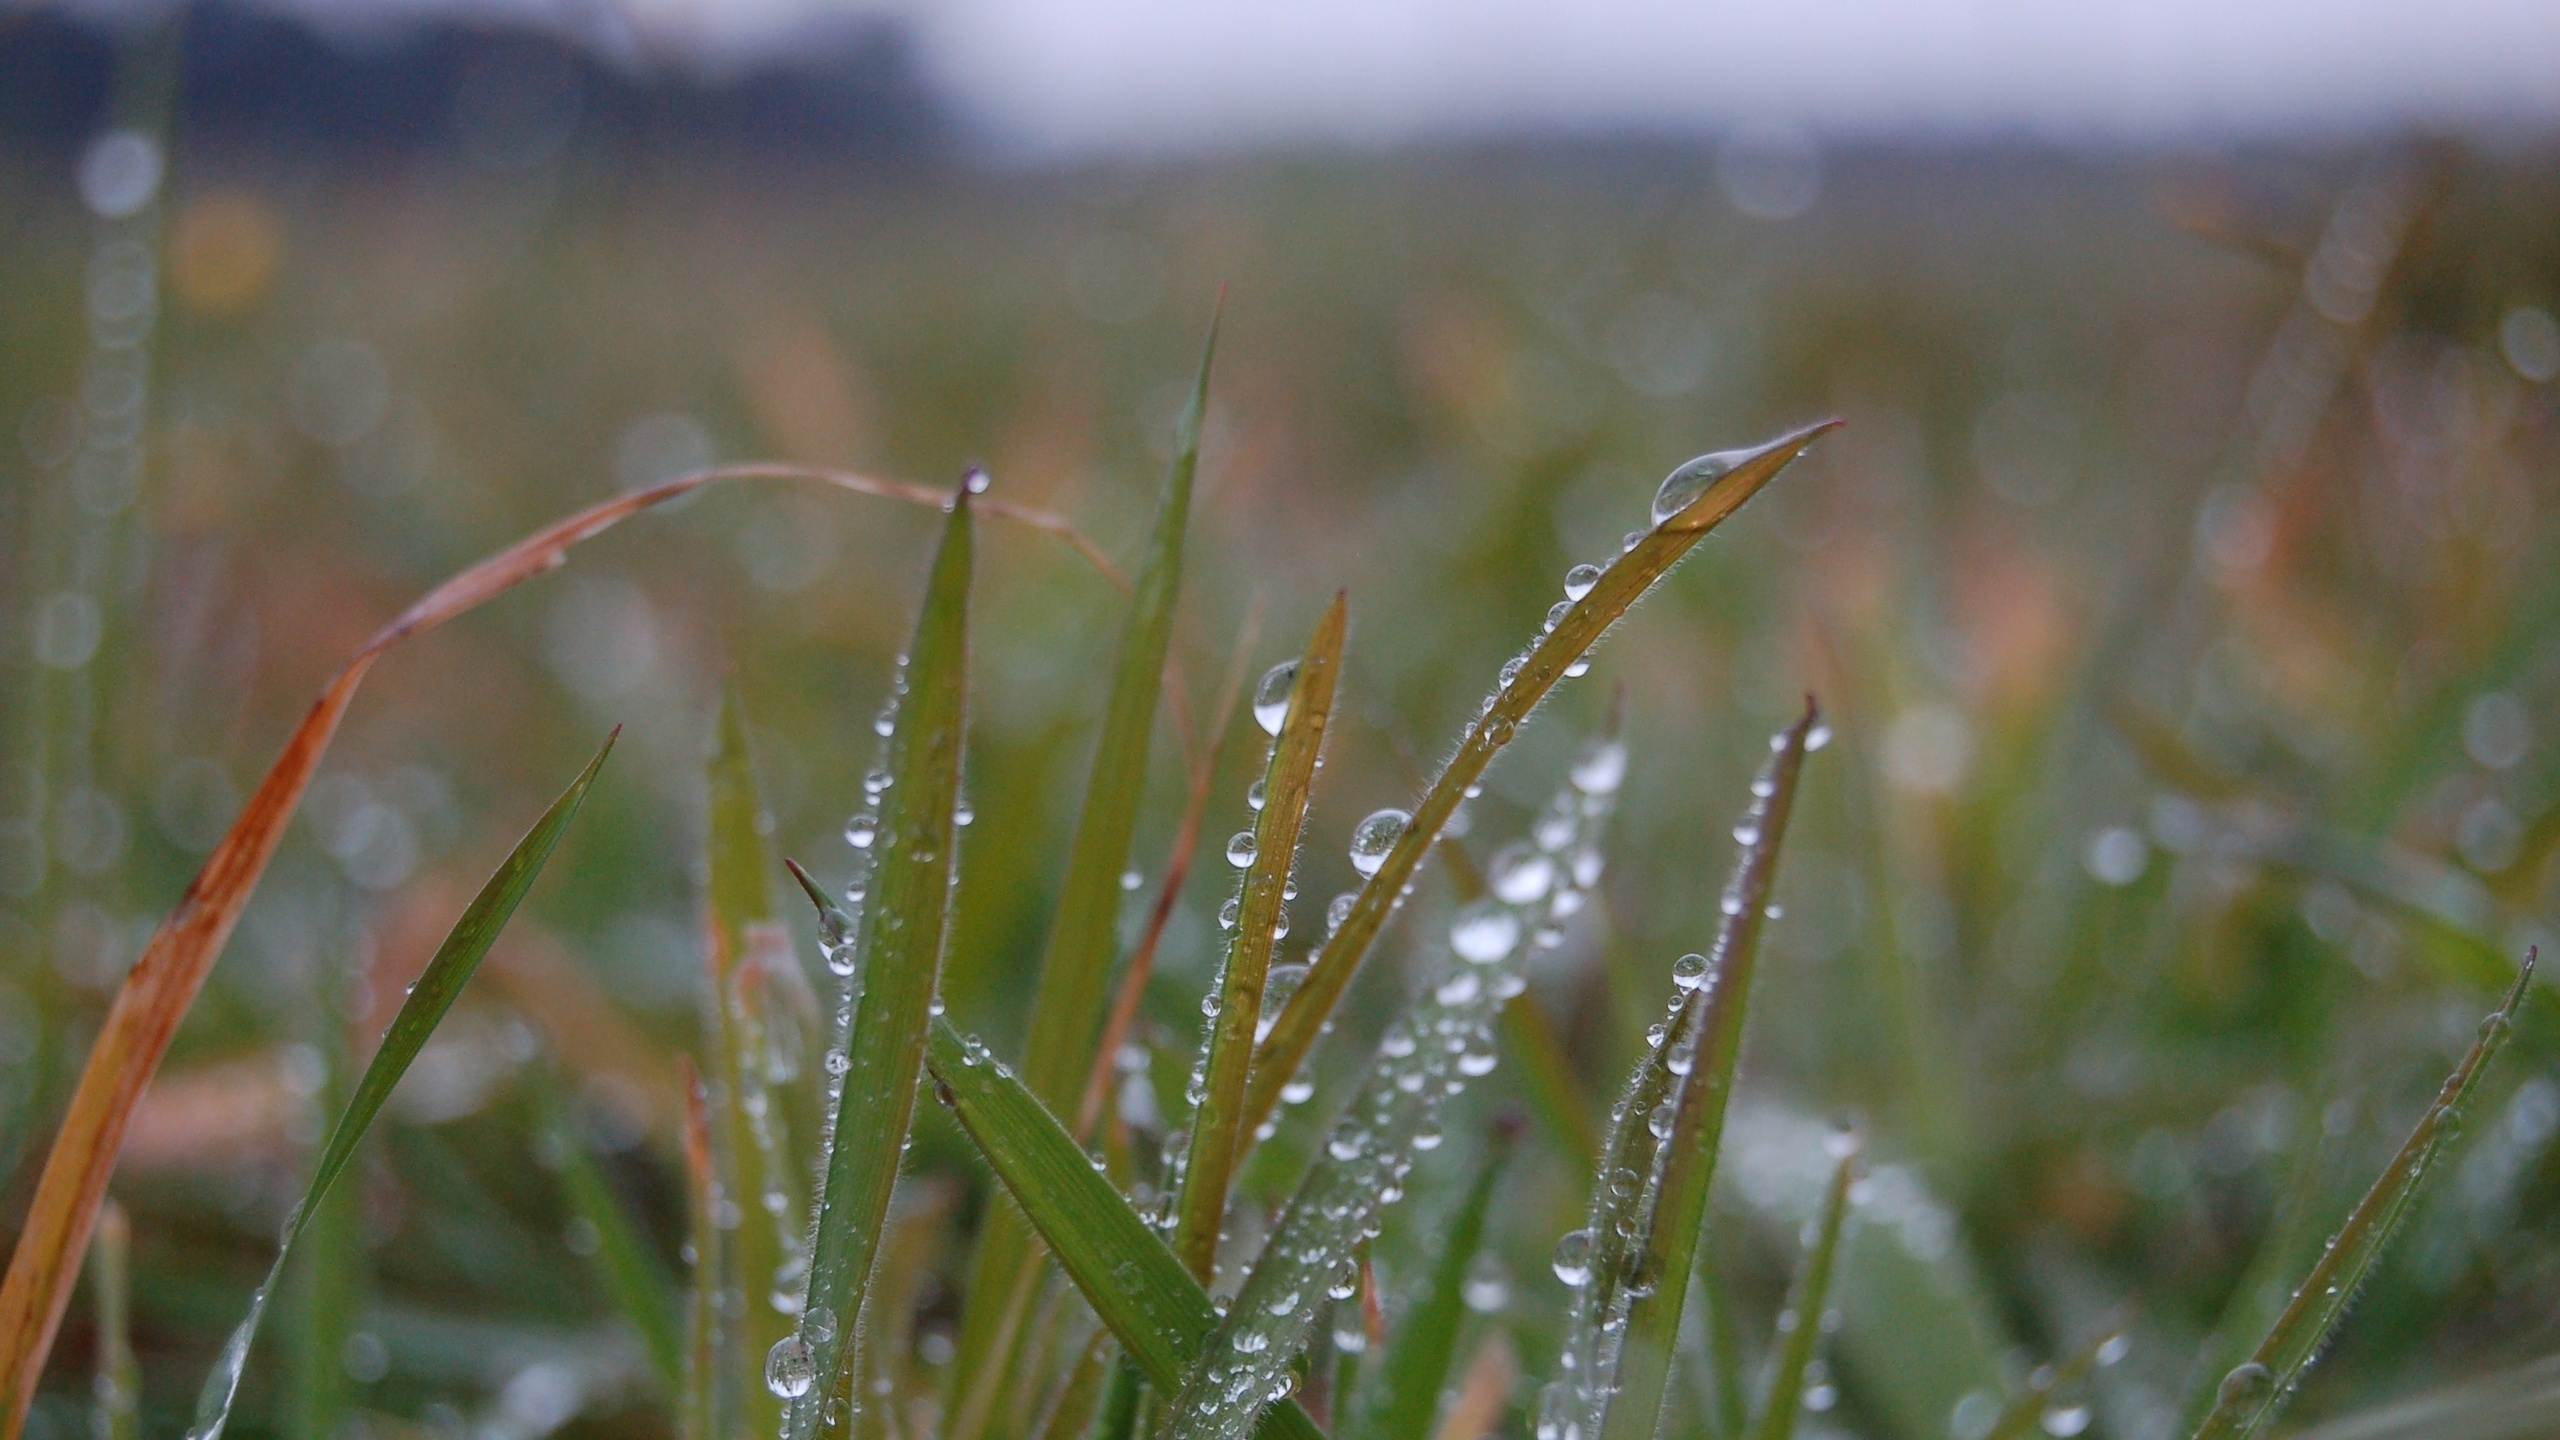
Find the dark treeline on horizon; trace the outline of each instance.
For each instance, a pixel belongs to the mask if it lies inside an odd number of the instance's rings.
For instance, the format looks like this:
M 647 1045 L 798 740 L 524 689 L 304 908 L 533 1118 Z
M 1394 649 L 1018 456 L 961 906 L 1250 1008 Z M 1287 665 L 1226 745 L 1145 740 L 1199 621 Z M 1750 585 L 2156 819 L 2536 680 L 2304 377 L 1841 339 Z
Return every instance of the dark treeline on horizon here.
M 684 65 L 648 64 L 612 35 L 582 45 L 548 29 L 483 22 L 416 22 L 359 39 L 333 37 L 294 17 L 219 0 L 186 6 L 170 33 L 113 28 L 48 6 L 0 15 L 0 155 L 59 164 L 131 104 L 131 78 L 175 57 L 174 126 L 180 145 L 354 164 L 439 151 L 497 170 L 533 168 L 574 144 L 580 152 L 689 153 L 716 160 L 892 167 L 933 160 L 951 148 L 947 114 L 914 63 L 909 37 L 892 22 L 868 19 L 812 38 L 792 64 L 769 63 L 714 77 Z

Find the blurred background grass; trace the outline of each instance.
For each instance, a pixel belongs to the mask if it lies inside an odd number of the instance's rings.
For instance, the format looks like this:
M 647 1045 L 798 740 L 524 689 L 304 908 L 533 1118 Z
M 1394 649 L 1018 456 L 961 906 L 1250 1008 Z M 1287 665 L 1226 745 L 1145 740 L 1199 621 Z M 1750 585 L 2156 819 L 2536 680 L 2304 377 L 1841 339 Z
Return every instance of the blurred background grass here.
M 0 1196 L 19 1209 L 105 997 L 331 667 L 432 581 L 580 503 L 721 459 L 780 458 L 941 484 L 980 461 L 1002 497 L 1056 511 L 1124 562 L 1142 534 L 1200 332 L 1229 287 L 1180 648 L 1196 710 L 1258 605 L 1257 672 L 1346 585 L 1355 633 L 1290 948 L 1317 939 L 1352 821 L 1409 795 L 1580 561 L 1610 556 L 1671 464 L 1830 413 L 1850 421 L 1626 622 L 1469 807 L 1480 855 L 1521 828 L 1617 685 L 1634 762 L 1602 905 L 1540 981 L 1596 1113 L 1634 1052 L 1677 953 L 1704 945 L 1750 767 L 1810 689 L 1839 735 L 1809 771 L 1746 1061 L 1736 1164 L 1716 1242 L 1762 1333 L 1783 1288 L 1803 1186 L 1749 1144 L 1816 1115 L 1862 1116 L 1880 1162 L 1944 1200 L 1935 1240 L 2018 1373 L 2133 1309 L 2141 1344 L 2095 1395 L 2104 1434 L 2164 1434 L 2198 1345 L 2303 1192 L 2334 1217 L 2381 1165 L 2559 901 L 2560 168 L 2549 145 L 2395 137 L 2326 146 L 2161 150 L 1863 145 L 1812 155 L 1664 142 L 1548 141 L 1005 168 L 956 156 L 923 110 L 805 154 L 760 121 L 717 143 L 658 145 L 587 76 L 586 110 L 471 109 L 485 54 L 457 41 L 452 127 L 280 144 L 155 108 L 148 45 L 126 52 L 120 112 L 172 144 L 156 199 L 117 217 L 71 99 L 23 100 L 0 167 L 0 719 Z M 926 564 L 934 516 L 887 502 L 764 483 L 718 490 L 614 533 L 541 582 L 393 658 L 370 687 L 143 1110 L 115 1187 L 131 1213 L 147 1430 L 173 1433 L 301 1183 L 336 1054 L 365 1047 L 463 899 L 611 723 L 630 727 L 559 863 L 404 1090 L 361 1185 L 360 1311 L 338 1361 L 359 1424 L 385 1433 L 667 1432 L 538 1145 L 535 1069 L 561 1067 L 611 1174 L 673 1260 L 682 1226 L 675 1065 L 697 1015 L 702 768 L 721 684 L 742 688 L 782 852 L 840 877 L 877 709 Z M 991 524 L 981 568 L 968 831 L 947 990 L 955 1016 L 1010 1049 L 1084 777 L 1121 597 L 1056 537 Z M 2296 1414 L 2336 1414 L 2560 1349 L 2560 1030 L 2543 995 L 2431 1196 Z M 1543 1255 L 1580 1207 L 1579 1167 L 1542 1135 L 1516 1159 L 1492 1225 L 1523 1365 L 1543 1376 L 1562 1304 Z M 957 1250 L 984 1178 L 933 1119 L 915 1156 L 919 1194 L 968 1195 L 924 1244 L 919 1355 L 947 1354 Z M 1148 1003 L 1172 1097 L 1212 965 L 1219 886 L 1202 884 L 1175 918 Z M 94 1340 L 76 1311 L 31 1434 L 79 1431 Z M 1449 1145 L 1381 1244 L 1390 1283 L 1476 1149 Z M 1916 1436 L 1883 1378 L 1848 1375 L 1816 1428 Z M 1137 848 L 1155 878 L 1182 786 L 1168 734 Z M 286 1368 L 261 1362 L 240 1423 L 287 1427 Z M 1244 821 L 1242 744 L 1210 807 L 1208 845 Z M 1374 1031 L 1395 973 L 1367 978 L 1348 1030 Z M 1425 935 L 1448 903 L 1435 880 L 1404 929 Z

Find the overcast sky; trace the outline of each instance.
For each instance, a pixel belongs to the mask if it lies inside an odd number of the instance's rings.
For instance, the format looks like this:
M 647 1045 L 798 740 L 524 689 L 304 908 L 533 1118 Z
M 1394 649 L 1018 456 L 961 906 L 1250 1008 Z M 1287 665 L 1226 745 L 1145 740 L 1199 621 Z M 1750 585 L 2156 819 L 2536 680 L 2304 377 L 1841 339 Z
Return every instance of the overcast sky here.
M 2297 134 L 2420 120 L 2476 127 L 2560 125 L 2560 0 L 1687 0 L 737 0 L 608 0 L 660 38 L 718 51 L 775 51 L 832 14 L 895 12 L 911 21 L 929 71 L 991 141 L 1029 150 L 1205 148 L 1274 141 L 1390 139 L 1531 129 L 1712 129 L 1743 119 L 1784 120 L 1826 133 L 2019 133 L 2066 139 Z M 558 13 L 564 0 L 279 0 L 301 9 L 340 13 L 473 5 Z

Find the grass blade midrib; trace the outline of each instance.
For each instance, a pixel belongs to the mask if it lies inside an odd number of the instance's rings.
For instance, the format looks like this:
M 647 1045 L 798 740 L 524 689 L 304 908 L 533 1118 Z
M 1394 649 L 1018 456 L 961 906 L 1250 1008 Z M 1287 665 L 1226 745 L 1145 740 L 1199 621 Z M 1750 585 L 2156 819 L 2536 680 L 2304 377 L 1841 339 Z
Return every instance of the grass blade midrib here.
M 871 893 L 860 940 L 863 987 L 847 1036 L 844 1072 L 836 1081 L 835 1115 L 799 1328 L 789 1340 L 806 1347 L 811 1377 L 799 1395 L 786 1397 L 782 1434 L 803 1440 L 820 1430 L 828 1401 L 840 1392 L 913 1111 L 929 1012 L 938 988 L 957 839 L 956 812 L 966 715 L 967 623 L 973 547 L 970 495 L 966 484 L 956 489 L 910 647 L 888 763 L 891 785 L 881 800 Z
M 1245 1114 L 1249 1129 L 1269 1117 L 1282 1089 L 1304 1060 L 1415 871 L 1471 786 L 1545 696 L 1618 619 L 1706 535 L 1839 421 L 1830 420 L 1773 441 L 1719 479 L 1685 509 L 1643 533 L 1642 538 L 1606 565 L 1592 588 L 1530 650 L 1510 684 L 1497 689 L 1491 706 L 1469 727 L 1453 756 L 1426 789 L 1397 841 L 1361 889 L 1343 924 L 1326 942 L 1257 1053 Z
M 1254 822 L 1255 853 L 1247 868 L 1237 922 L 1219 981 L 1220 1007 L 1211 1024 L 1203 1066 L 1202 1100 L 1194 1110 L 1178 1203 L 1175 1252 L 1204 1285 L 1212 1278 L 1229 1181 L 1246 1137 L 1242 1107 L 1276 931 L 1335 696 L 1347 622 L 1347 598 L 1338 592 L 1318 625 L 1298 665 L 1287 709 L 1264 775 L 1265 801 Z

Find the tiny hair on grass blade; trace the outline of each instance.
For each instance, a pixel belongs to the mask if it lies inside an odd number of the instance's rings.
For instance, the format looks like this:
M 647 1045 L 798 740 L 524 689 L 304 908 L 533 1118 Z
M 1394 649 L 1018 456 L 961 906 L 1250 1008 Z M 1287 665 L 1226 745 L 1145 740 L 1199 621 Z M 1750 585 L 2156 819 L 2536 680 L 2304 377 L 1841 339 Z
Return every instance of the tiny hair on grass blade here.
M 618 727 L 591 761 L 510 854 L 464 912 L 406 996 L 325 1142 L 304 1195 L 288 1217 L 270 1270 L 253 1295 L 248 1314 L 231 1333 L 200 1396 L 192 1433 L 196 1440 L 220 1440 L 259 1324 L 298 1237 L 354 1154 L 356 1146 L 542 870 L 585 797 L 619 734 Z
M 1257 1050 L 1243 1119 L 1249 1131 L 1266 1121 L 1308 1054 L 1417 869 L 1468 791 L 1552 688 L 1574 671 L 1601 637 L 1692 548 L 1840 421 L 1830 419 L 1754 448 L 1699 457 L 1675 469 L 1657 494 L 1654 523 L 1605 566 L 1548 630 L 1502 672 L 1505 677 L 1415 806 Z

